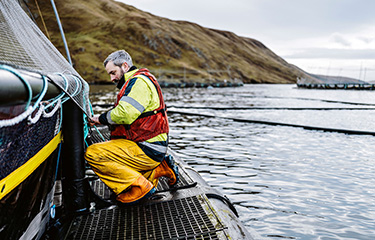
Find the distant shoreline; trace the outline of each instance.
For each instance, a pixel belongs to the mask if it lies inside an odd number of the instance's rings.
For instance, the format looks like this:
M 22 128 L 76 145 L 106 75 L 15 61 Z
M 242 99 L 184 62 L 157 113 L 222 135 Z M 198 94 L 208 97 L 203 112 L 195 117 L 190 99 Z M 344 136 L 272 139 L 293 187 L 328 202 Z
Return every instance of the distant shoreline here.
M 241 87 L 245 84 L 241 82 L 221 82 L 213 83 L 193 82 L 186 83 L 166 82 L 162 81 L 158 84 L 163 88 L 198 88 L 217 87 Z M 105 82 L 92 82 L 94 83 L 89 83 L 89 85 L 113 85 L 113 83 Z

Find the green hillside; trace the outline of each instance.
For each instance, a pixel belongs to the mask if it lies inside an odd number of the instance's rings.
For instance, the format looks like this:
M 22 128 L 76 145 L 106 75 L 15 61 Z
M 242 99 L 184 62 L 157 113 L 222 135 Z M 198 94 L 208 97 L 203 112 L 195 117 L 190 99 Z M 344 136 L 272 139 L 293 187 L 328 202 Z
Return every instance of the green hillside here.
M 148 67 L 161 80 L 173 82 L 214 82 L 234 79 L 238 79 L 246 83 L 295 83 L 298 76 L 307 77 L 305 73 L 278 56 L 257 40 L 238 36 L 231 32 L 206 28 L 194 23 L 183 21 L 174 21 L 147 13 L 128 5 L 110 0 L 55 0 L 56 4 L 70 50 L 74 66 L 84 79 L 91 83 L 98 82 L 108 82 L 109 78 L 104 69 L 102 63 L 108 54 L 117 49 L 125 49 L 132 55 L 134 64 L 139 67 Z M 47 36 L 47 31 L 53 44 L 65 55 L 65 52 L 54 13 L 49 0 L 37 0 L 41 12 L 35 7 L 35 1 L 29 1 L 28 5 L 39 27 Z M 45 29 L 42 20 L 44 20 L 46 27 Z

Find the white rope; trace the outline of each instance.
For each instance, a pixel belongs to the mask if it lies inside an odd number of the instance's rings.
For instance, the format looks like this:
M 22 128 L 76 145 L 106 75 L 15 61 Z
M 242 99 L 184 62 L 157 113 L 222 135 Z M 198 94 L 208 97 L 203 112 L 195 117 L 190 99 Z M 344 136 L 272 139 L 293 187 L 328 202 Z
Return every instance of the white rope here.
M 34 117 L 33 118 L 31 113 L 28 118 L 28 123 L 29 125 L 34 124 L 39 120 L 42 115 L 42 114 L 44 111 L 44 105 L 40 103 L 39 105 L 40 105 L 38 110 Z
M 43 113 L 43 117 L 44 117 L 48 118 L 53 116 L 58 109 L 60 108 L 61 104 L 61 99 L 58 99 L 55 106 L 54 107 L 52 111 L 48 113 L 45 111 Z
M 25 119 L 32 114 L 33 110 L 33 106 L 29 106 L 27 110 L 21 114 L 11 119 L 1 120 L 0 121 L 0 128 L 4 127 L 13 126 L 21 122 Z

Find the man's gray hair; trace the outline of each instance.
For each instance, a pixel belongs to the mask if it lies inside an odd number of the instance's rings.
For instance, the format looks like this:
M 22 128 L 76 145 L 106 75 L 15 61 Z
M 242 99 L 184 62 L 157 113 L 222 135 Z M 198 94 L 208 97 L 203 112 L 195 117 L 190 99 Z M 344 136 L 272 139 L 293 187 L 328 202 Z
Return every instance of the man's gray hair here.
M 132 67 L 133 65 L 131 56 L 124 50 L 119 50 L 112 53 L 107 57 L 103 63 L 105 68 L 108 63 L 108 62 L 112 61 L 114 65 L 121 67 L 121 66 L 125 61 L 129 67 Z

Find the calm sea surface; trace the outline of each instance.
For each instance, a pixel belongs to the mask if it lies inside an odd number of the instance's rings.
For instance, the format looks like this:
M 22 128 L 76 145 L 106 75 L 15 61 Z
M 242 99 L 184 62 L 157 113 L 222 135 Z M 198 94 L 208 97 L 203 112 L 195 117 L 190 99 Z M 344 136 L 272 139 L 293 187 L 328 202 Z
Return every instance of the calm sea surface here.
M 214 88 L 162 89 L 165 99 L 170 111 L 182 111 L 190 113 L 215 115 L 217 117 L 192 116 L 181 114 L 169 114 L 171 130 L 170 147 L 186 162 L 198 171 L 208 183 L 226 195 L 235 205 L 242 221 L 249 230 L 256 232 L 265 239 L 375 239 L 375 136 L 348 134 L 310 130 L 296 127 L 280 126 L 233 121 L 229 118 L 267 121 L 330 128 L 375 132 L 375 91 L 337 90 L 313 90 L 299 89 L 292 85 L 246 85 L 238 88 Z M 91 96 L 92 104 L 112 103 L 115 97 L 113 86 L 91 86 Z M 96 107 L 94 112 L 98 113 L 104 109 Z M 225 108 L 219 110 L 214 107 Z

